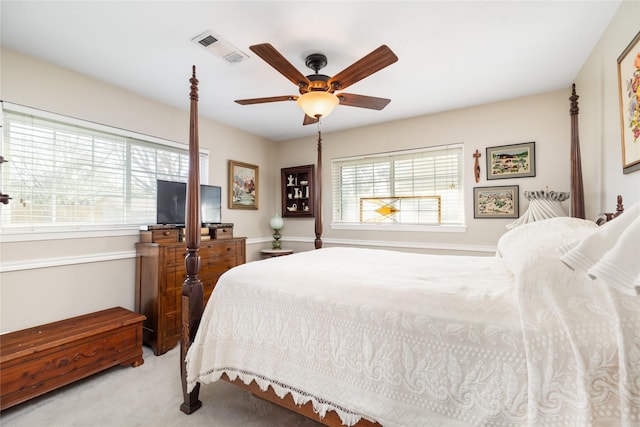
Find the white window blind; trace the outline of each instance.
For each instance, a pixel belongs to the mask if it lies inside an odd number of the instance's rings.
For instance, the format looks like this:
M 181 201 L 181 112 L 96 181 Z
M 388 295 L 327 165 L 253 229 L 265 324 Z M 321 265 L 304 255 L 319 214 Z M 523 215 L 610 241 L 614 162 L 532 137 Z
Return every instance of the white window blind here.
M 354 223 L 368 221 L 403 224 L 436 224 L 439 217 L 442 224 L 464 224 L 463 157 L 463 143 L 415 150 L 394 152 L 339 159 L 333 159 L 332 167 L 333 223 Z M 362 206 L 372 205 L 372 197 L 379 204 L 381 212 L 375 220 L 371 215 L 362 214 Z M 435 205 L 437 210 L 437 198 L 431 199 L 422 196 L 439 196 L 441 212 L 440 216 L 433 212 Z
M 93 228 L 147 224 L 156 222 L 156 179 L 186 182 L 188 173 L 188 146 L 182 145 L 118 129 L 18 106 L 14 107 L 3 102 L 2 156 L 8 161 L 2 165 L 1 191 L 13 197 L 8 205 L 2 205 L 2 228 L 76 227 L 89 226 Z M 200 152 L 200 171 L 202 183 L 207 183 L 208 171 L 208 154 Z

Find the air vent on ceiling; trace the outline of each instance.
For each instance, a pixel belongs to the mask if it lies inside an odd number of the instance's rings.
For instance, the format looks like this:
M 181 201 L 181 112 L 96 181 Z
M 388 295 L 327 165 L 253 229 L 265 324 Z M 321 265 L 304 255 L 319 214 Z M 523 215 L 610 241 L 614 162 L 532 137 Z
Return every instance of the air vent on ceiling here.
M 248 55 L 241 51 L 218 35 L 211 31 L 207 31 L 191 39 L 195 43 L 196 43 L 211 53 L 229 63 L 233 64 L 241 62 L 248 58 Z
M 207 35 L 207 36 L 197 41 L 204 47 L 207 47 L 216 42 L 217 41 L 219 41 L 216 38 L 211 35 Z

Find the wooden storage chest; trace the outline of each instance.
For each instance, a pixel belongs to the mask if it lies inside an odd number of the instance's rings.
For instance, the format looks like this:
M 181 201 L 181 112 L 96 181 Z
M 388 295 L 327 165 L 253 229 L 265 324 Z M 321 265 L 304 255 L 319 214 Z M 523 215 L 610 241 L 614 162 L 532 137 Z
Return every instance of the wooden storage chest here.
M 143 364 L 142 341 L 142 324 L 144 316 L 119 307 L 108 309 L 6 334 L 0 335 L 0 411 L 118 364 L 137 366 Z

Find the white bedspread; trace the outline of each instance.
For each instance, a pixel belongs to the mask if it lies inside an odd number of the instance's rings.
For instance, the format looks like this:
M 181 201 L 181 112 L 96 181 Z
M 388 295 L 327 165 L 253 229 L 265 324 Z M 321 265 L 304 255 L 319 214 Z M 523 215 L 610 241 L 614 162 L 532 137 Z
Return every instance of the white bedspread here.
M 187 355 L 188 387 L 217 380 L 224 373 L 248 383 L 254 379 L 264 390 L 269 384 L 281 396 L 290 392 L 298 404 L 311 401 L 319 414 L 334 409 L 348 426 L 364 417 L 386 426 L 479 425 L 639 425 L 640 413 L 640 298 L 629 297 L 567 268 L 550 249 L 547 238 L 539 251 L 533 241 L 521 258 L 437 256 L 368 249 L 329 248 L 249 263 L 223 274 L 205 310 L 198 334 Z M 571 238 L 590 233 L 589 227 L 575 225 Z M 560 229 L 568 224 L 548 222 L 560 245 Z M 513 238 L 502 245 L 503 255 L 519 243 Z

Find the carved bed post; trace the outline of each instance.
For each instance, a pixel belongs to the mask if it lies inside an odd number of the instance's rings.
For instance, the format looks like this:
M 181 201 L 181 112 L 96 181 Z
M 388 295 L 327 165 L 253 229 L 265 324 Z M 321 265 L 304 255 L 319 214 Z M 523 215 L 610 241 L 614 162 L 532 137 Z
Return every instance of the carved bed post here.
M 571 186 L 570 190 L 571 194 L 571 202 L 570 215 L 573 217 L 584 219 L 585 215 L 584 199 L 580 149 L 579 143 L 578 116 L 579 111 L 577 99 L 580 97 L 576 95 L 575 84 L 572 84 L 572 94 L 570 98 L 571 104 L 570 108 L 571 122 Z
M 322 232 L 322 208 L 323 210 L 322 201 L 322 141 L 320 129 L 318 129 L 317 157 L 316 180 L 315 205 L 316 206 L 315 219 L 315 249 L 319 249 L 322 248 L 322 242 L 321 238 Z
M 186 278 L 182 286 L 181 325 L 181 361 L 180 359 L 182 385 L 184 402 L 180 406 L 182 413 L 191 414 L 202 406 L 199 397 L 199 384 L 188 394 L 187 389 L 187 383 L 185 358 L 190 345 L 195 337 L 203 311 L 203 285 L 198 275 L 200 264 L 198 252 L 200 244 L 200 201 L 199 160 L 198 119 L 198 83 L 194 65 L 190 82 L 190 101 L 189 170 L 187 188 L 186 213 L 186 243 L 187 253 L 185 258 Z

